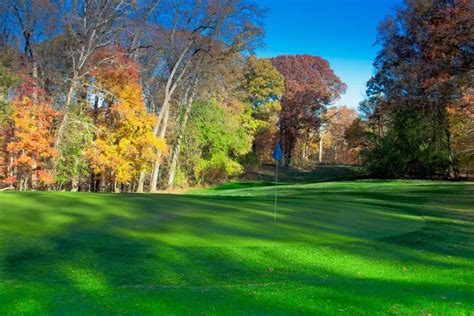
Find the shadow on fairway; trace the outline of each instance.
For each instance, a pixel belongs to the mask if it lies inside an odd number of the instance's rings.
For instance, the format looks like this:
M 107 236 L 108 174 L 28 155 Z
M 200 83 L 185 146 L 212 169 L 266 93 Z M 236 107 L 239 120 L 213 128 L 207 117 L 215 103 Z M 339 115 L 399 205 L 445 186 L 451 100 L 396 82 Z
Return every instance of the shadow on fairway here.
M 180 314 L 213 313 L 274 314 L 352 312 L 358 313 L 368 310 L 405 313 L 408 305 L 418 311 L 441 300 L 435 311 L 448 313 L 452 307 L 468 312 L 472 307 L 469 302 L 474 295 L 472 288 L 455 280 L 440 282 L 435 278 L 427 279 L 433 265 L 445 276 L 456 268 L 472 274 L 472 212 L 453 212 L 444 208 L 443 199 L 451 197 L 450 206 L 469 209 L 472 198 L 433 188 L 401 195 L 382 192 L 318 193 L 318 201 L 302 198 L 283 198 L 277 224 L 272 222 L 271 199 L 236 197 L 202 197 L 167 195 L 152 196 L 84 194 L 10 193 L 11 200 L 3 198 L 2 221 L 0 225 L 0 310 L 19 314 L 58 313 L 100 314 L 123 313 L 176 313 Z M 387 230 L 398 213 L 406 225 L 411 225 L 412 219 L 405 220 L 405 214 L 421 215 L 427 220 L 420 225 L 414 220 L 416 230 L 386 236 L 374 226 L 384 225 Z M 338 208 L 348 207 L 348 201 L 357 212 L 365 211 L 372 215 L 357 223 L 357 216 L 346 218 L 351 212 L 343 212 L 344 217 L 337 219 Z M 437 193 L 439 202 L 421 197 Z M 311 196 L 315 191 L 298 191 L 303 196 Z M 372 212 L 381 210 L 387 212 L 378 217 Z M 374 231 L 359 231 L 360 227 L 368 227 Z M 372 226 L 369 217 L 378 223 Z M 384 271 L 385 275 L 379 275 L 378 269 Z
M 360 167 L 339 165 L 319 165 L 307 170 L 302 170 L 289 167 L 287 168 L 279 168 L 278 181 L 279 185 L 301 184 L 310 183 L 316 183 L 332 181 L 339 181 L 361 179 L 367 177 Z M 224 191 L 238 189 L 245 189 L 270 186 L 275 186 L 275 171 L 274 167 L 267 166 L 254 176 L 255 179 L 251 181 L 232 181 L 209 188 L 205 189 L 205 191 Z M 191 192 L 200 192 L 200 189 L 192 189 Z

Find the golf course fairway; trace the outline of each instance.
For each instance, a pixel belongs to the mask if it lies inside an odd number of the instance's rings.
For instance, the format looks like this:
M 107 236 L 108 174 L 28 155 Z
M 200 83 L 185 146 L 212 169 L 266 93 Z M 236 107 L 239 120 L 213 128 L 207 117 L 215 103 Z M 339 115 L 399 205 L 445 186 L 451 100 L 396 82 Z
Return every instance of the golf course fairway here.
M 0 192 L 0 314 L 248 314 L 436 314 L 468 315 L 474 311 L 474 186 L 469 183 L 453 182 L 360 180 L 356 181 L 280 185 L 276 222 L 274 218 L 274 186 L 237 184 L 214 188 L 194 190 L 182 195 L 160 194 L 116 194 L 29 192 Z

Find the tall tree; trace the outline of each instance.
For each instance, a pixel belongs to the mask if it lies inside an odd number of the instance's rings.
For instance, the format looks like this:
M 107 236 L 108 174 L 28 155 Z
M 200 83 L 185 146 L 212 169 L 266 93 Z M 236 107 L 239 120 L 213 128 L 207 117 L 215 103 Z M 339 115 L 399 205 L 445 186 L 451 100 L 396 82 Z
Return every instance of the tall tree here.
M 339 163 L 348 164 L 357 162 L 357 157 L 351 150 L 346 140 L 345 135 L 346 132 L 353 122 L 358 116 L 357 111 L 346 106 L 342 106 L 329 109 L 326 115 L 328 117 L 327 124 L 324 135 L 320 135 L 320 146 L 319 161 L 322 162 L 324 157 L 324 161 L 330 163 Z M 324 136 L 330 141 L 327 142 L 328 146 L 324 146 Z M 323 155 L 323 149 L 326 153 L 325 157 Z
M 159 110 L 158 120 L 154 130 L 156 135 L 163 139 L 166 135 L 172 97 L 179 85 L 192 68 L 194 62 L 211 51 L 211 47 L 218 41 L 229 50 L 240 51 L 251 49 L 261 33 L 259 22 L 260 11 L 257 6 L 248 0 L 204 1 L 196 1 L 192 2 L 180 0 L 162 2 L 163 14 L 156 17 L 161 20 L 157 23 L 153 45 L 155 56 L 149 59 L 151 67 L 148 73 L 153 74 L 151 84 L 163 83 L 162 95 Z M 155 190 L 157 186 L 158 175 L 160 168 L 160 161 L 158 160 L 153 169 L 150 182 L 150 190 Z
M 245 109 L 243 104 L 233 102 L 229 104 L 216 102 L 218 101 L 214 99 L 208 100 L 196 101 L 200 103 L 193 107 L 193 112 L 191 118 L 190 127 L 186 132 L 185 138 L 186 138 L 189 150 L 188 155 L 194 153 L 195 155 L 191 160 L 191 166 L 194 177 L 197 183 L 213 183 L 224 180 L 231 176 L 240 175 L 243 171 L 243 167 L 238 161 L 238 157 L 247 153 L 251 150 L 251 144 L 252 138 L 247 136 L 247 132 L 242 123 L 242 114 Z
M 0 10 L 7 13 L 6 18 L 12 21 L 14 33 L 21 34 L 20 42 L 23 44 L 24 60 L 26 68 L 31 72 L 31 76 L 34 80 L 34 84 L 40 87 L 44 86 L 40 83 L 39 72 L 39 66 L 40 62 L 37 53 L 37 45 L 41 42 L 47 41 L 51 35 L 55 32 L 59 18 L 58 10 L 61 6 L 57 1 L 51 0 L 5 0 L 0 6 Z M 37 103 L 37 96 L 34 91 L 32 97 L 32 101 Z
M 140 170 L 150 168 L 152 163 L 156 160 L 156 152 L 167 153 L 166 145 L 164 140 L 157 137 L 153 134 L 153 125 L 156 121 L 155 115 L 147 113 L 140 86 L 138 66 L 126 57 L 120 57 L 116 53 L 108 51 L 104 54 L 114 57 L 93 72 L 94 76 L 97 80 L 102 92 L 105 93 L 104 100 L 105 104 L 102 108 L 102 115 L 99 121 L 99 128 L 97 137 L 88 151 L 94 172 L 102 174 L 103 182 L 108 178 L 112 179 L 114 191 L 119 191 L 121 186 L 129 185 L 137 176 Z M 104 60 L 105 56 L 100 56 Z
M 294 149 L 302 130 L 306 128 L 316 128 L 320 121 L 320 117 L 325 111 L 327 106 L 339 98 L 340 94 L 345 92 L 346 86 L 334 73 L 328 62 L 320 57 L 308 55 L 296 55 L 294 56 L 279 56 L 272 59 L 272 63 L 285 79 L 285 91 L 281 101 L 282 105 L 282 109 L 280 117 L 280 135 L 283 148 L 285 165 L 288 166 L 291 162 Z
M 252 123 L 253 121 L 252 131 L 255 135 L 255 139 L 253 145 L 253 151 L 258 156 L 261 161 L 272 162 L 273 142 L 277 136 L 277 129 L 278 121 L 281 109 L 280 100 L 284 91 L 284 78 L 272 64 L 270 59 L 263 59 L 250 56 L 245 65 L 243 71 L 243 89 L 245 93 L 245 101 L 250 103 L 251 107 Z
M 174 138 L 173 145 L 173 149 L 170 156 L 167 188 L 173 188 L 181 149 L 189 119 L 194 106 L 204 104 L 202 98 L 212 99 L 215 98 L 224 103 L 226 99 L 232 99 L 239 88 L 241 80 L 241 59 L 240 52 L 228 47 L 220 42 L 215 42 L 209 49 L 207 53 L 202 55 L 193 64 L 194 69 L 190 71 L 185 84 L 182 85 L 182 95 L 177 97 L 182 101 L 176 112 L 177 116 L 176 124 L 173 129 Z M 201 99 L 201 103 L 193 101 Z
M 382 170 L 392 170 L 387 173 L 391 176 L 431 176 L 442 174 L 455 177 L 458 173 L 458 164 L 453 153 L 451 134 L 447 112 L 448 107 L 463 107 L 465 103 L 462 98 L 464 93 L 472 84 L 474 29 L 474 9 L 470 0 L 408 0 L 403 8 L 398 9 L 395 17 L 388 17 L 379 28 L 379 42 L 382 48 L 374 63 L 376 71 L 368 86 L 369 103 L 375 107 L 376 113 L 388 119 L 385 125 L 386 134 L 378 139 L 379 144 L 375 148 L 373 159 L 381 158 L 380 163 L 372 164 Z M 390 154 L 397 154 L 391 159 L 384 159 Z M 384 147 L 390 151 L 383 155 Z
M 48 185 L 53 183 L 54 179 L 48 169 L 52 157 L 57 154 L 53 147 L 53 138 L 51 132 L 52 126 L 57 115 L 42 93 L 40 89 L 36 87 L 35 80 L 30 77 L 26 77 L 20 86 L 17 94 L 14 99 L 10 102 L 12 110 L 9 125 L 12 129 L 6 146 L 8 154 L 8 174 L 15 179 L 15 182 L 20 190 L 25 190 L 29 187 L 34 188 L 38 188 L 42 185 Z M 32 100 L 34 94 L 38 99 L 37 103 L 33 105 Z
M 65 13 L 65 31 L 67 35 L 67 48 L 71 66 L 70 72 L 67 79 L 69 84 L 67 88 L 66 96 L 63 105 L 63 116 L 57 129 L 55 145 L 58 148 L 62 140 L 69 117 L 69 112 L 76 93 L 81 83 L 88 74 L 97 66 L 111 58 L 111 56 L 107 56 L 105 60 L 97 59 L 95 53 L 100 50 L 111 46 L 119 42 L 119 34 L 126 25 L 126 20 L 125 18 L 131 7 L 129 0 L 104 0 L 98 1 L 82 0 L 72 2 L 70 10 Z

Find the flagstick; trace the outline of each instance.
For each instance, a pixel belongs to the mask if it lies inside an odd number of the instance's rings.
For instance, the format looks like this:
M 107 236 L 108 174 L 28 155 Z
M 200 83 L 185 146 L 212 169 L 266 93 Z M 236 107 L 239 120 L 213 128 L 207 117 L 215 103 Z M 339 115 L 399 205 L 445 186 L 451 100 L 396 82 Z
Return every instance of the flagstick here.
M 277 159 L 276 164 L 275 182 L 275 191 L 274 208 L 274 221 L 276 221 L 277 201 L 277 196 L 278 188 L 277 190 L 278 182 L 278 168 L 279 162 Z

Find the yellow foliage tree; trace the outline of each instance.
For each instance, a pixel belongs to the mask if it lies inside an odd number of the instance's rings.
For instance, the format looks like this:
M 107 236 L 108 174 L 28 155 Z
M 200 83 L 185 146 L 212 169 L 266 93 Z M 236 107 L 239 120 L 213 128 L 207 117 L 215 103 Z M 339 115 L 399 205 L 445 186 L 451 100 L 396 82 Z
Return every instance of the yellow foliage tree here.
M 114 57 L 110 63 L 96 70 L 94 74 L 101 88 L 108 96 L 105 102 L 112 105 L 103 108 L 102 113 L 98 121 L 98 130 L 97 137 L 92 146 L 87 152 L 94 173 L 109 175 L 114 181 L 116 191 L 119 184 L 130 184 L 136 177 L 141 170 L 150 168 L 152 163 L 157 159 L 157 152 L 161 152 L 161 158 L 167 155 L 167 147 L 164 140 L 155 136 L 153 132 L 153 127 L 156 123 L 155 115 L 147 113 L 144 102 L 142 90 L 139 84 L 137 65 L 125 57 Z

